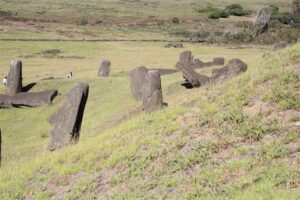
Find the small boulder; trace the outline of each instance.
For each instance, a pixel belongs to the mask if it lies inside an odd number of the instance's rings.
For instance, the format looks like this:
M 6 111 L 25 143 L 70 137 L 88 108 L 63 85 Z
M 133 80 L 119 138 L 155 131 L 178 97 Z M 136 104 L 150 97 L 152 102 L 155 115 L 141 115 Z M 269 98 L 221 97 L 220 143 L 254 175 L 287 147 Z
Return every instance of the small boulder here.
M 11 64 L 10 69 L 7 80 L 7 86 L 9 90 L 9 94 L 13 95 L 17 93 L 22 92 L 22 62 L 19 60 L 14 60 L 10 62 L 12 63 Z
M 89 89 L 89 85 L 84 83 L 78 83 L 69 91 L 67 102 L 55 113 L 49 117 L 49 121 L 53 126 L 51 133 L 50 141 L 48 147 L 49 150 L 52 151 L 61 148 L 66 145 L 71 144 L 77 143 L 79 139 L 81 126 L 84 113 L 85 107 L 88 97 Z
M 111 62 L 109 60 L 105 60 L 101 62 L 100 68 L 98 74 L 98 76 L 104 77 L 108 77 L 110 73 L 111 67 Z
M 213 59 L 213 65 L 223 65 L 224 67 L 225 62 L 225 58 L 221 57 L 217 57 Z
M 148 71 L 148 70 L 145 66 L 141 66 L 141 67 L 136 68 L 130 71 L 130 85 L 132 96 L 137 100 L 142 100 L 143 98 L 143 89 L 145 82 Z
M 163 106 L 163 99 L 161 85 L 161 79 L 159 71 L 155 70 L 151 70 L 147 72 L 147 73 L 145 81 L 145 84 L 143 88 L 143 107 L 147 113 L 150 113 L 162 108 Z
M 217 79 L 221 79 L 221 80 L 229 78 L 233 76 L 235 76 L 242 73 L 247 71 L 247 67 L 248 67 L 246 63 L 245 63 L 239 59 L 233 59 L 231 60 L 230 60 L 228 65 L 224 67 L 219 69 L 215 69 L 212 71 L 213 75 L 212 79 L 216 80 Z

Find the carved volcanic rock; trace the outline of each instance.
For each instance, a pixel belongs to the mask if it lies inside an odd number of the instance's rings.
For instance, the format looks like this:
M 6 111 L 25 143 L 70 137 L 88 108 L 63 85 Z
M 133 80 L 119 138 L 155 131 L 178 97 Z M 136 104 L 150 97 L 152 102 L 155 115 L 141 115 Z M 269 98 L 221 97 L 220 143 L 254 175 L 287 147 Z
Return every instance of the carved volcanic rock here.
M 9 94 L 13 95 L 14 94 L 21 92 L 22 92 L 22 62 L 19 60 L 13 60 L 12 62 L 11 60 L 10 72 L 9 70 L 7 86 L 9 90 Z
M 85 107 L 88 97 L 89 89 L 89 85 L 84 83 L 78 83 L 71 89 L 68 95 L 68 99 L 66 103 L 60 108 L 58 112 L 54 113 L 53 115 L 49 117 L 49 121 L 53 126 L 53 127 L 48 148 L 51 152 L 66 145 L 75 143 L 79 140 L 81 125 L 84 113 Z
M 145 83 L 147 72 L 148 74 L 148 70 L 145 66 L 141 66 L 141 67 L 136 68 L 130 71 L 130 85 L 132 96 L 137 100 L 142 100 L 143 98 L 143 88 Z
M 233 76 L 235 76 L 244 72 L 247 71 L 247 67 L 248 67 L 246 63 L 245 63 L 239 59 L 234 59 L 228 62 L 230 63 L 226 66 L 222 68 L 218 69 L 214 69 L 212 73 L 213 73 L 213 75 L 212 79 L 216 80 L 217 79 L 225 79 L 229 78 Z
M 109 60 L 106 60 L 102 61 L 102 62 L 100 66 L 99 73 L 98 71 L 98 76 L 104 77 L 108 77 L 110 73 L 111 67 L 111 62 Z
M 221 57 L 217 57 L 213 59 L 213 64 L 216 65 L 224 65 L 225 63 L 225 58 Z
M 158 70 L 152 70 L 147 72 L 145 84 L 143 88 L 143 107 L 147 113 L 149 113 L 157 110 L 162 108 L 163 106 L 163 99 L 161 87 L 161 79 L 160 74 Z
M 40 92 L 24 93 L 18 93 L 14 95 L 0 95 L 0 108 L 20 107 L 23 106 L 34 107 L 41 106 L 46 104 L 50 104 L 55 97 L 57 96 L 58 92 L 57 90 L 49 90 L 47 91 Z
M 196 87 L 201 86 L 207 84 L 210 80 L 211 79 L 207 76 L 199 74 L 193 69 L 194 61 L 192 54 L 190 51 L 186 51 L 182 53 L 181 52 L 179 61 L 176 65 L 176 68 L 180 71 L 182 72 L 183 76 L 186 80 L 188 82 L 193 86 Z

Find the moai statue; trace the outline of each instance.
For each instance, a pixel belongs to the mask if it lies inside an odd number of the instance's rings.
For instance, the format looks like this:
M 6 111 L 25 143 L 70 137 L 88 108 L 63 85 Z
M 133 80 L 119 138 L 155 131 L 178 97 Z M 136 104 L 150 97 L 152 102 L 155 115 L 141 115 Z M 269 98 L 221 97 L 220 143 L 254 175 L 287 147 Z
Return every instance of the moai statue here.
M 102 62 L 100 66 L 99 73 L 98 71 L 98 76 L 104 77 L 108 77 L 110 73 L 111 67 L 111 62 L 109 60 L 106 60 L 102 61 Z
M 161 84 L 161 79 L 160 74 L 158 70 L 151 70 L 147 73 L 143 91 L 143 108 L 145 109 L 146 113 L 150 113 L 162 108 L 163 106 L 163 100 Z
M 130 85 L 132 96 L 137 100 L 142 100 L 143 98 L 143 93 L 142 95 L 144 84 L 145 84 L 146 76 L 148 72 L 148 70 L 145 66 L 141 66 L 141 67 L 136 68 L 130 71 Z
M 22 62 L 19 60 L 13 60 L 12 62 L 11 60 L 11 65 L 7 80 L 7 86 L 9 90 L 9 94 L 13 95 L 17 93 L 22 92 Z
M 53 151 L 69 144 L 73 144 L 78 142 L 80 134 L 81 125 L 84 113 L 85 107 L 88 97 L 89 89 L 89 85 L 84 83 L 78 83 L 69 92 L 67 101 L 57 112 L 50 116 L 49 121 L 53 126 L 53 127 L 48 148 L 51 151 Z

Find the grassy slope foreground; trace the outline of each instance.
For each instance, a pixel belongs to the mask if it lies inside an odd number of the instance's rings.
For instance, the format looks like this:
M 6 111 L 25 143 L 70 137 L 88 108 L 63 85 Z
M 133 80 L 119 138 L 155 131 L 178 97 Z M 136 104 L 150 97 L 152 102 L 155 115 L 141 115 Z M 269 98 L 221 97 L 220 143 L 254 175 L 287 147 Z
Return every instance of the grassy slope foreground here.
M 71 69 L 79 76 L 74 79 L 90 82 L 91 92 L 85 115 L 79 144 L 51 153 L 45 151 L 50 127 L 46 120 L 47 116 L 57 109 L 64 101 L 66 93 L 73 83 L 63 80 L 51 82 L 39 82 L 33 90 L 41 90 L 47 88 L 58 88 L 62 94 L 52 105 L 41 108 L 2 110 L 0 114 L 1 126 L 3 130 L 4 150 L 3 166 L 0 172 L 0 199 L 104 199 L 108 198 L 121 199 L 158 199 L 162 198 L 183 199 L 299 199 L 300 179 L 300 146 L 299 116 L 300 102 L 300 84 L 299 77 L 300 45 L 298 44 L 281 51 L 261 56 L 265 50 L 253 49 L 229 49 L 189 45 L 185 48 L 195 51 L 195 56 L 208 61 L 217 54 L 224 55 L 228 61 L 232 56 L 242 58 L 250 65 L 247 73 L 225 82 L 187 91 L 180 86 L 180 73 L 162 77 L 165 101 L 169 103 L 169 107 L 149 115 L 136 112 L 137 103 L 130 98 L 127 73 L 130 68 L 143 64 L 157 68 L 172 68 L 178 57 L 179 49 L 164 50 L 160 44 L 154 43 L 95 43 L 85 46 L 85 43 L 65 43 L 60 46 L 65 51 L 63 56 L 73 56 L 86 51 L 85 59 L 70 58 L 68 62 L 55 58 L 42 58 L 38 57 L 24 59 L 24 80 L 30 82 L 52 73 L 58 76 L 63 76 Z M 96 52 L 101 52 L 101 56 L 109 56 L 115 65 L 112 77 L 105 79 L 96 78 L 96 66 L 99 58 Z M 13 42 L 2 42 L 2 47 L 7 50 L 0 62 L 5 66 L 11 55 L 23 54 L 24 48 L 7 48 L 13 46 Z M 46 47 L 52 47 L 53 43 L 37 43 L 33 47 L 27 44 L 17 43 L 26 46 L 26 52 L 38 52 Z M 7 69 L 1 68 L 0 73 L 6 74 Z M 204 73 L 211 73 L 205 68 Z M 68 52 L 71 46 L 72 52 Z

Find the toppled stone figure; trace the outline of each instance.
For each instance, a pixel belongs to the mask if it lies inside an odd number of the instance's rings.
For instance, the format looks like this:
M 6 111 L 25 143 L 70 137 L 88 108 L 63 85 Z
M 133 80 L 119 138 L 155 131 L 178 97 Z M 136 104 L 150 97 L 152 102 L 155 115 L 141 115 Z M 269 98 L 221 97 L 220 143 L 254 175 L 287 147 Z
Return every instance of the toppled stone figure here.
M 202 86 L 206 84 L 210 81 L 210 78 L 207 76 L 199 74 L 193 69 L 194 61 L 194 57 L 193 57 L 191 52 L 189 51 L 185 51 L 180 54 L 180 59 L 178 63 L 177 61 L 176 67 L 178 70 L 182 72 L 183 76 L 186 80 L 186 82 L 190 83 L 193 87 L 197 87 Z
M 71 144 L 77 143 L 79 139 L 82 121 L 84 113 L 86 103 L 88 98 L 89 90 L 89 85 L 84 83 L 78 83 L 69 91 L 67 102 L 55 113 L 49 117 L 49 121 L 53 126 L 51 133 L 50 141 L 48 147 L 49 150 L 52 151 L 61 148 L 66 145 Z
M 225 58 L 221 57 L 217 57 L 213 59 L 213 65 L 224 65 L 225 63 Z
M 22 62 L 19 60 L 14 60 L 10 62 L 12 63 L 11 64 L 10 69 L 7 79 L 7 86 L 9 90 L 9 94 L 13 95 L 17 93 L 22 92 Z
M 245 63 L 239 59 L 233 59 L 229 61 L 228 65 L 222 68 L 218 69 L 214 69 L 212 72 L 213 74 L 212 79 L 214 80 L 218 79 L 219 80 L 223 80 L 231 77 L 234 76 L 238 75 L 246 71 L 247 71 L 247 67 L 248 67 L 246 63 Z
M 0 108 L 23 107 L 21 106 L 33 107 L 42 106 L 47 104 L 51 104 L 54 98 L 57 96 L 58 92 L 57 90 L 48 90 L 46 91 L 41 92 L 37 92 L 23 93 L 25 92 L 14 94 L 16 95 L 0 95 Z
M 109 60 L 106 60 L 102 61 L 102 62 L 100 66 L 99 73 L 98 71 L 98 76 L 104 77 L 108 77 L 110 73 L 111 67 L 111 62 Z
M 163 106 L 163 99 L 161 85 L 161 79 L 159 71 L 155 70 L 151 70 L 149 71 L 148 71 L 146 76 L 145 83 L 143 89 L 143 107 L 147 113 L 150 113 L 162 108 Z
M 130 71 L 130 85 L 132 96 L 137 100 L 142 100 L 143 98 L 143 89 L 145 82 L 148 71 L 148 70 L 145 66 L 141 66 L 141 67 L 136 68 Z

